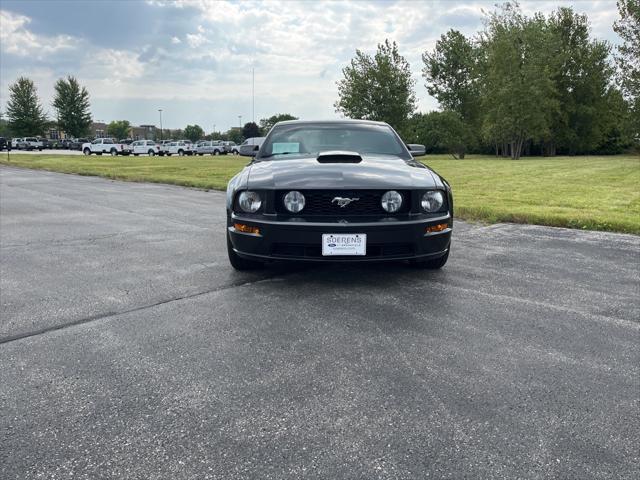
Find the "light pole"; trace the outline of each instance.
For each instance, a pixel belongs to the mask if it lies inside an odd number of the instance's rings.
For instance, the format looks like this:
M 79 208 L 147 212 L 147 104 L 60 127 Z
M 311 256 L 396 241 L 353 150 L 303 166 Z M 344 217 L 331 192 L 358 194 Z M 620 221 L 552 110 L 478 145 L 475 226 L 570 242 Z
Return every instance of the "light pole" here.
M 162 109 L 158 109 L 159 114 L 160 126 L 160 139 L 162 142 L 163 138 L 163 134 L 162 119 Z
M 215 130 L 216 124 L 213 124 L 212 139 L 213 141 L 213 136 L 215 135 L 216 129 Z
M 242 130 L 242 115 L 238 115 L 239 121 L 239 125 Z

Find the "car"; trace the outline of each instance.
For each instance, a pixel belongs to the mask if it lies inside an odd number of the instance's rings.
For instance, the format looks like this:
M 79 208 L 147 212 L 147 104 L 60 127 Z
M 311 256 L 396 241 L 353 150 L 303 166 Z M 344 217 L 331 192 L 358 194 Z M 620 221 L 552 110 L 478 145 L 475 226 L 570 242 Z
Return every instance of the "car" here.
M 4 137 L 0 137 L 0 151 L 4 149 L 9 149 L 10 147 L 10 145 Z
M 18 149 L 18 145 L 23 142 L 24 138 L 18 137 L 16 138 L 12 138 L 10 143 L 11 147 L 11 149 Z
M 164 154 L 159 145 L 155 142 L 151 140 L 138 140 L 131 143 L 132 152 L 135 157 L 141 154 L 146 154 L 150 156 L 160 155 Z
M 246 156 L 251 156 L 253 152 L 257 152 L 264 141 L 266 137 L 253 137 L 245 140 L 238 148 L 238 154 Z
M 238 149 L 236 143 L 232 141 L 223 141 L 222 144 L 224 148 L 226 153 L 238 154 Z
M 68 144 L 68 148 L 72 150 L 77 150 L 82 151 L 82 148 L 84 144 L 89 143 L 89 140 L 85 138 L 76 138 L 78 139 L 74 139 Z
M 186 140 L 181 140 L 168 143 L 165 149 L 165 154 L 169 156 L 176 154 L 180 156 L 189 155 L 193 155 L 193 145 L 190 141 Z
M 22 141 L 17 144 L 17 148 L 23 150 L 31 151 L 36 149 L 40 151 L 43 149 L 43 143 L 41 139 L 34 137 L 24 137 Z
M 219 141 L 202 141 L 197 144 L 195 148 L 195 154 L 202 156 L 202 155 L 206 154 L 217 155 L 226 154 L 224 147 Z
M 257 151 L 243 148 L 241 153 L 254 157 L 253 161 L 228 182 L 226 201 L 226 238 L 229 261 L 236 270 L 246 270 L 261 267 L 264 263 L 277 260 L 325 262 L 407 261 L 421 268 L 438 269 L 446 264 L 450 252 L 453 223 L 453 197 L 450 185 L 437 173 L 414 158 L 425 153 L 423 145 L 406 145 L 387 123 L 361 120 L 342 120 L 318 122 L 298 121 L 277 122 Z
M 50 139 L 46 138 L 41 138 L 40 140 L 42 144 L 42 149 L 52 149 L 56 148 L 57 142 L 57 140 Z
M 172 140 L 168 139 L 170 140 L 162 140 L 158 143 L 161 151 L 164 154 L 166 154 L 168 149 L 168 144 L 174 141 Z
M 82 151 L 84 155 L 88 156 L 94 153 L 98 155 L 109 154 L 112 156 L 121 155 L 128 155 L 131 153 L 131 149 L 129 145 L 124 144 L 117 142 L 112 138 L 99 138 L 89 142 L 82 144 Z

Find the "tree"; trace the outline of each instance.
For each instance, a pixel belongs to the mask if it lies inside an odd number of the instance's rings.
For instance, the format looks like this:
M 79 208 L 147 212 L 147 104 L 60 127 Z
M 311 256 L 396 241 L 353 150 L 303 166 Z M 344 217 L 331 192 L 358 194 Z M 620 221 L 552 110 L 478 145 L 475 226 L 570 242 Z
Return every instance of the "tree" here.
M 437 41 L 433 52 L 425 52 L 422 57 L 424 65 L 423 72 L 428 93 L 437 99 L 441 108 L 459 114 L 455 124 L 465 130 L 456 137 L 463 143 L 458 143 L 456 150 L 460 158 L 464 158 L 465 151 L 474 143 L 474 133 L 477 128 L 478 107 L 480 99 L 476 67 L 478 51 L 476 47 L 463 34 L 455 30 L 450 30 Z M 448 116 L 449 120 L 453 120 L 454 116 Z
M 53 102 L 53 106 L 57 111 L 58 127 L 68 135 L 76 138 L 87 136 L 92 121 L 90 112 L 89 111 L 90 105 L 88 92 L 85 87 L 81 87 L 76 78 L 68 76 L 66 80 L 62 78 L 57 81 L 55 85 L 55 97 Z
M 261 119 L 259 123 L 260 123 L 260 127 L 263 133 L 267 134 L 273 126 L 277 123 L 282 121 L 293 120 L 298 120 L 298 117 L 285 113 L 283 114 L 277 114 L 272 116 L 268 118 Z
M 555 155 L 556 148 L 564 153 L 581 154 L 594 151 L 603 140 L 604 134 L 603 113 L 607 107 L 607 92 L 613 76 L 613 71 L 608 60 L 610 48 L 606 42 L 591 40 L 589 22 L 587 16 L 574 13 L 571 8 L 560 8 L 548 18 L 548 25 L 552 51 L 549 67 L 558 102 L 558 114 L 552 118 L 550 139 L 545 143 L 545 154 Z
M 226 136 L 229 141 L 233 141 L 234 143 L 238 144 L 242 143 L 243 137 L 242 130 L 238 127 L 232 127 L 226 132 Z
M 32 80 L 25 77 L 19 77 L 9 88 L 9 99 L 7 103 L 6 113 L 9 123 L 9 127 L 13 135 L 18 136 L 25 136 L 38 135 L 42 134 L 47 120 L 42 106 L 37 95 L 37 90 Z
M 455 158 L 462 158 L 463 152 L 467 150 L 468 146 L 473 144 L 473 140 L 468 138 L 470 134 L 469 130 L 459 113 L 450 110 L 446 110 L 441 112 L 433 111 L 426 114 L 415 114 L 408 123 L 409 127 L 405 131 L 404 138 L 411 143 L 417 143 L 425 145 L 427 153 L 449 153 Z
M 248 138 L 259 137 L 261 136 L 261 132 L 259 127 L 258 126 L 255 122 L 250 122 L 245 124 L 242 130 L 242 136 L 246 139 Z
M 125 120 L 111 121 L 107 127 L 107 131 L 108 135 L 109 135 L 117 140 L 120 139 L 128 138 L 130 132 L 131 126 L 129 121 Z
M 553 41 L 544 17 L 538 14 L 531 18 L 524 17 L 517 4 L 506 3 L 501 11 L 490 13 L 487 19 L 485 31 L 482 35 L 482 65 L 483 131 L 487 139 L 495 143 L 497 152 L 501 147 L 503 155 L 509 154 L 514 160 L 520 158 L 525 142 L 550 140 L 552 119 L 559 111 L 556 88 L 551 75 L 552 69 Z
M 200 126 L 196 124 L 197 125 L 187 125 L 184 130 L 184 136 L 193 142 L 195 142 L 202 138 L 204 134 L 204 130 Z
M 621 18 L 613 24 L 614 31 L 622 38 L 622 43 L 618 46 L 616 60 L 618 68 L 618 82 L 625 97 L 629 102 L 632 108 L 632 121 L 635 126 L 633 132 L 636 142 L 640 142 L 640 2 L 636 0 L 618 0 L 617 4 L 619 12 Z
M 351 118 L 385 121 L 400 131 L 415 110 L 416 102 L 414 90 L 414 85 L 409 64 L 399 53 L 397 44 L 386 39 L 383 44 L 379 44 L 376 53 L 373 57 L 357 49 L 356 55 L 342 71 L 344 78 L 337 82 L 339 98 L 334 104 L 336 111 Z

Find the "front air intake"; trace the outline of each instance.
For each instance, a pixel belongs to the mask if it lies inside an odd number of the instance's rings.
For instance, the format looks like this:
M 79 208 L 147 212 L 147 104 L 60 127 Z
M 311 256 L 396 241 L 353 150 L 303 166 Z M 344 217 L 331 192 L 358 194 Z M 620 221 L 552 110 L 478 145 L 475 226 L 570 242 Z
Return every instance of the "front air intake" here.
M 344 151 L 328 151 L 324 152 L 320 152 L 317 157 L 317 161 L 320 163 L 359 163 L 362 161 L 362 157 L 356 152 Z

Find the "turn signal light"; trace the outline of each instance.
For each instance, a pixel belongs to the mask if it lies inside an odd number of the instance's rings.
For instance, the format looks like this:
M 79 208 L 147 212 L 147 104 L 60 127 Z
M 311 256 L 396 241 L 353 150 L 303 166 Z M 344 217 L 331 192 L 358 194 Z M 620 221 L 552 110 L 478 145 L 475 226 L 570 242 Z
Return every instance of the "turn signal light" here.
M 244 224 L 236 223 L 234 223 L 234 228 L 235 230 L 240 232 L 254 234 L 259 234 L 261 230 L 257 227 Z
M 443 224 L 438 224 L 426 227 L 426 233 L 432 233 L 441 232 L 445 230 L 449 227 L 448 223 L 441 223 Z

